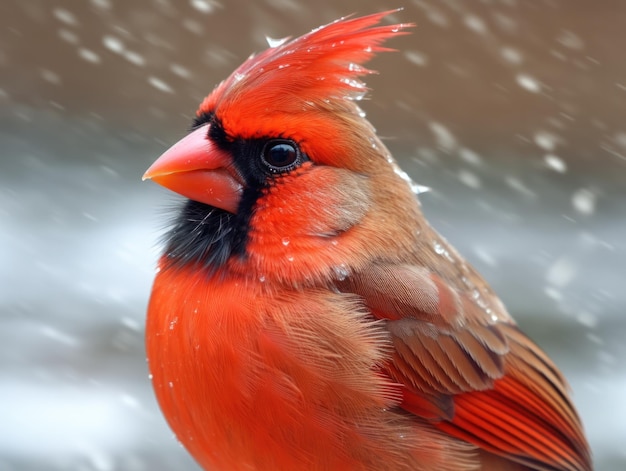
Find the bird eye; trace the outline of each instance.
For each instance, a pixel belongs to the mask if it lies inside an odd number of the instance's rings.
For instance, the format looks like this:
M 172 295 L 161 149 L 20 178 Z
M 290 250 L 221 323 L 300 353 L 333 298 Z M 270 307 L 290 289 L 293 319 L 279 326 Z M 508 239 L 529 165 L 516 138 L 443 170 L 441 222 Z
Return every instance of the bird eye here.
M 271 173 L 278 173 L 291 170 L 297 166 L 302 160 L 301 153 L 298 147 L 293 141 L 285 140 L 271 140 L 265 144 L 262 154 L 262 160 Z

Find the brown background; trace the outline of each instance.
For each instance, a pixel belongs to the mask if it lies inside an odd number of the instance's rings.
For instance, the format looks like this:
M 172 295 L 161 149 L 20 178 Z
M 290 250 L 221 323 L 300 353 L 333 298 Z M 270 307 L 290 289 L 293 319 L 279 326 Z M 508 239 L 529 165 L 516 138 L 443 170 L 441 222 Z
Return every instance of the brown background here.
M 149 470 L 197 469 L 171 436 L 154 404 L 144 362 L 142 324 L 160 232 L 167 222 L 164 209 L 176 200 L 154 185 L 140 182 L 140 174 L 164 149 L 184 134 L 198 102 L 252 52 L 266 48 L 266 37 L 298 35 L 340 16 L 405 6 L 392 20 L 417 23 L 413 33 L 390 43 L 398 52 L 378 57 L 369 65 L 381 73 L 367 78 L 373 93 L 362 105 L 396 157 L 416 181 L 433 189 L 421 198 L 430 220 L 487 276 L 525 330 L 555 358 L 570 379 L 593 446 L 599 471 L 625 469 L 626 325 L 626 241 L 626 3 L 620 0 L 362 1 L 245 0 L 135 1 L 93 0 L 59 1 L 0 1 L 0 418 L 0 470 Z

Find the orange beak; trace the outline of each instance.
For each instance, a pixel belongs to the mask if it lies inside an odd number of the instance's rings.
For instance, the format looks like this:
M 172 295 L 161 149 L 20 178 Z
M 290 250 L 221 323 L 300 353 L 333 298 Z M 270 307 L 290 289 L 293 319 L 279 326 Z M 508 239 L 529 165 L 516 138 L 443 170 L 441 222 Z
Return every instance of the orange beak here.
M 234 213 L 236 212 L 244 187 L 242 180 L 234 168 L 230 154 L 217 147 L 208 137 L 209 123 L 195 130 L 179 141 L 166 151 L 150 166 L 143 176 L 143 180 L 150 179 L 165 187 L 190 199 Z

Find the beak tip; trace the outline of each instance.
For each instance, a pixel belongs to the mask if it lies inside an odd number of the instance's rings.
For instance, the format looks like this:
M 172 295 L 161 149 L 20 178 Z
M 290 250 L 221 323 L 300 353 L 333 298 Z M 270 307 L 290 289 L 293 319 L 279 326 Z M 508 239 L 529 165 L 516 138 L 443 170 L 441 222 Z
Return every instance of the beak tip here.
M 144 173 L 141 178 L 142 181 L 151 180 L 155 177 L 158 177 L 161 173 L 158 168 L 156 170 L 154 164 L 148 168 Z

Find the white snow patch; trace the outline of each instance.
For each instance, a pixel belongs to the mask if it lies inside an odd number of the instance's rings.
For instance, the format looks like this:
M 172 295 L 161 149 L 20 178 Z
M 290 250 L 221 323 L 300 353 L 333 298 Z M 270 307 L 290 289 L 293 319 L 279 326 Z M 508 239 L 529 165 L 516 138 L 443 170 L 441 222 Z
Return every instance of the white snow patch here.
M 157 77 L 151 76 L 148 78 L 148 82 L 154 87 L 159 90 L 163 92 L 169 93 L 173 93 L 173 90 L 167 83 Z
M 572 204 L 575 210 L 580 213 L 584 215 L 590 215 L 594 213 L 596 204 L 596 197 L 595 193 L 590 190 L 586 188 L 581 188 L 575 192 L 572 196 Z
M 140 332 L 141 328 L 141 324 L 135 319 L 131 317 L 126 316 L 121 319 L 121 324 L 128 329 L 136 332 Z
M 202 13 L 207 14 L 213 13 L 217 7 L 221 6 L 217 1 L 211 0 L 191 0 L 190 3 L 193 8 Z
M 545 286 L 544 289 L 545 294 L 551 299 L 552 299 L 557 302 L 562 300 L 563 296 L 561 292 L 556 288 L 551 286 Z
M 100 56 L 95 52 L 89 49 L 84 48 L 80 48 L 78 52 L 80 58 L 81 58 L 85 60 L 90 63 L 97 64 L 101 62 Z
M 110 0 L 91 0 L 91 2 L 95 7 L 100 9 L 103 10 L 107 10 L 111 9 L 112 5 Z
M 584 310 L 577 313 L 576 317 L 579 323 L 588 328 L 593 328 L 597 326 L 599 321 L 598 316 Z
M 404 53 L 407 60 L 413 64 L 420 66 L 426 66 L 428 62 L 428 57 L 424 53 L 414 50 L 409 50 Z
M 26 456 L 56 456 L 75 453 L 91 455 L 95 450 L 127 448 L 138 435 L 137 426 L 133 426 L 133 421 L 129 420 L 127 406 L 111 400 L 110 394 L 96 390 L 86 392 L 84 388 L 33 384 L 3 380 L 0 384 L 0 413 L 3 425 L 0 429 L 0 448 L 1 452 L 22 453 Z
M 536 197 L 536 193 L 518 178 L 513 176 L 506 176 L 505 181 L 508 186 L 517 191 L 523 195 L 531 198 Z
M 138 53 L 134 51 L 126 50 L 123 54 L 124 58 L 134 65 L 141 66 L 145 65 L 145 59 Z
M 535 79 L 529 75 L 525 74 L 517 74 L 516 80 L 519 86 L 530 92 L 535 93 L 539 93 L 541 90 L 541 86 L 539 82 Z
M 552 154 L 547 154 L 543 157 L 546 164 L 550 169 L 560 173 L 565 173 L 567 170 L 567 166 L 566 162 L 556 155 Z
M 290 39 L 288 38 L 290 37 L 278 38 L 274 38 L 267 36 L 265 36 L 266 42 L 267 42 L 269 47 L 271 48 L 275 48 L 281 46 Z
M 55 85 L 59 85 L 61 82 L 60 76 L 56 73 L 48 69 L 42 69 L 41 71 L 41 75 L 43 79 L 45 81 Z
M 68 347 L 75 347 L 79 346 L 80 342 L 77 338 L 66 333 L 61 331 L 55 327 L 48 325 L 43 325 L 40 327 L 40 331 L 43 336 L 55 341 Z
M 68 10 L 61 8 L 56 8 L 53 10 L 53 14 L 56 19 L 64 23 L 69 25 L 74 26 L 78 24 L 76 17 L 73 13 Z
M 557 41 L 562 45 L 569 49 L 576 50 L 582 50 L 584 47 L 584 43 L 582 39 L 577 35 L 571 31 L 567 30 L 563 30 L 559 36 L 558 35 Z
M 480 188 L 482 185 L 480 178 L 474 173 L 464 169 L 460 169 L 458 176 L 460 182 L 471 188 L 476 189 Z
M 417 5 L 421 6 L 426 12 L 426 15 L 429 21 L 438 26 L 443 27 L 448 27 L 450 22 L 446 16 L 440 11 L 436 9 L 431 5 L 423 3 Z
M 127 393 L 124 393 L 120 394 L 120 402 L 126 406 L 133 409 L 140 409 L 142 408 L 142 404 L 139 398 Z
M 203 34 L 204 30 L 204 28 L 203 24 L 199 22 L 192 19 L 185 19 L 183 22 L 183 27 L 187 30 L 194 34 L 199 35 Z
M 505 61 L 509 62 L 511 64 L 518 65 L 522 63 L 523 59 L 522 53 L 518 50 L 511 47 L 505 46 L 501 48 L 500 52 Z
M 170 69 L 174 74 L 182 78 L 187 79 L 191 78 L 191 74 L 190 70 L 180 64 L 174 63 L 170 65 Z
M 473 250 L 478 259 L 488 266 L 492 267 L 496 267 L 498 263 L 496 259 L 490 251 L 484 247 L 480 246 L 476 246 Z
M 58 30 L 58 34 L 61 39 L 66 42 L 70 44 L 74 44 L 75 45 L 79 43 L 79 38 L 76 33 L 67 29 L 63 28 L 62 28 Z
M 467 27 L 473 31 L 479 34 L 486 34 L 488 29 L 486 24 L 484 20 L 478 16 L 474 15 L 468 15 L 464 18 L 464 22 Z
M 457 143 L 456 139 L 452 133 L 443 125 L 437 122 L 429 122 L 429 126 L 434 135 L 436 141 L 439 147 L 443 148 L 445 150 L 451 151 L 456 147 Z
M 120 54 L 124 51 L 125 47 L 122 40 L 114 36 L 108 35 L 104 36 L 102 41 L 104 46 L 109 50 L 115 53 Z
M 549 152 L 554 150 L 561 139 L 556 135 L 550 132 L 546 131 L 540 131 L 534 134 L 534 142 L 541 148 Z
M 473 165 L 478 166 L 482 164 L 482 160 L 481 156 L 472 150 L 467 148 L 462 147 L 458 150 L 458 154 L 461 159 L 468 163 Z
M 626 150 L 626 132 L 620 131 L 615 134 L 614 139 L 615 144 L 621 148 L 621 149 Z
M 546 282 L 554 288 L 562 288 L 568 285 L 573 280 L 577 273 L 578 269 L 571 259 L 563 257 L 556 260 L 549 268 L 546 274 Z

